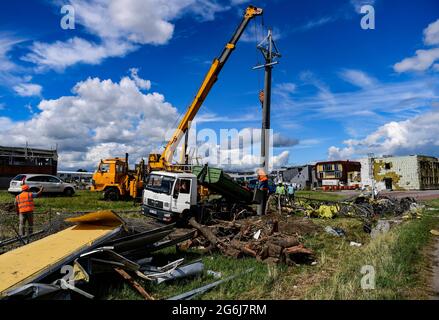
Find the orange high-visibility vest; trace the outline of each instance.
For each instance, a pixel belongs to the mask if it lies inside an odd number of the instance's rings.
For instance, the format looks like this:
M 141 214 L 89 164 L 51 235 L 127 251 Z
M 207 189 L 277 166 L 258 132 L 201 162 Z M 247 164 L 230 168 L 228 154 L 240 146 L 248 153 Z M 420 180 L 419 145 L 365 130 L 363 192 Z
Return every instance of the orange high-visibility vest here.
M 16 202 L 18 206 L 19 212 L 21 214 L 22 214 L 35 211 L 34 210 L 34 203 L 33 199 L 32 194 L 31 192 L 23 192 L 16 196 Z
M 268 180 L 267 176 L 258 176 L 259 184 L 259 190 L 267 191 L 269 190 L 268 185 Z

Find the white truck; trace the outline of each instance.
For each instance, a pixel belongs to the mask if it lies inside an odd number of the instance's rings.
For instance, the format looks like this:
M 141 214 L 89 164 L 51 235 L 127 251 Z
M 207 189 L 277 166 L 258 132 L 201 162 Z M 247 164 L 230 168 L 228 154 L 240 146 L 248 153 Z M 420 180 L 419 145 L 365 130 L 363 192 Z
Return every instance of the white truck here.
M 170 222 L 179 218 L 183 218 L 190 215 L 191 211 L 196 209 L 197 203 L 197 178 L 194 174 L 188 173 L 182 173 L 161 171 L 157 171 L 150 174 L 146 182 L 145 188 L 143 192 L 143 200 L 142 209 L 144 214 L 152 216 L 166 222 Z
M 253 192 L 243 187 L 237 183 L 220 169 L 216 168 L 210 168 L 206 166 L 194 166 L 191 173 L 180 172 L 154 171 L 148 176 L 143 193 L 142 208 L 143 213 L 156 218 L 165 222 L 186 221 L 194 215 L 199 221 L 219 215 L 224 216 L 224 215 L 233 216 L 242 211 L 251 212 L 252 210 L 249 206 L 253 200 Z M 204 190 L 209 192 L 201 192 L 202 186 Z

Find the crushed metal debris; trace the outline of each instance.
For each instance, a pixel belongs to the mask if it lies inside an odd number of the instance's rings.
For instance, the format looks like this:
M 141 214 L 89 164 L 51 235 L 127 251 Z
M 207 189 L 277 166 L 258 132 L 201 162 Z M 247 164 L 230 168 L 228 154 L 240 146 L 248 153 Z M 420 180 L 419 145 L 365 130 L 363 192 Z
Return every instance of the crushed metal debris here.
M 156 284 L 171 282 L 179 279 L 197 277 L 205 273 L 215 275 L 217 281 L 168 299 L 174 300 L 191 299 L 241 275 L 224 276 L 220 273 L 205 269 L 202 260 L 187 262 L 182 258 L 163 265 L 156 265 L 153 253 L 175 244 L 180 252 L 195 248 L 202 253 L 219 252 L 226 256 L 234 258 L 251 257 L 268 264 L 283 264 L 291 266 L 302 264 L 317 265 L 315 253 L 304 245 L 302 237 L 323 232 L 339 237 L 341 241 L 350 241 L 351 246 L 362 247 L 362 243 L 346 239 L 346 233 L 343 229 L 329 226 L 323 227 L 313 222 L 313 219 L 332 219 L 338 217 L 350 217 L 364 221 L 364 230 L 373 237 L 388 232 L 392 226 L 408 218 L 418 218 L 422 213 L 423 207 L 412 198 L 393 199 L 387 198 L 370 199 L 366 195 L 343 201 L 322 201 L 310 199 L 298 199 L 282 209 L 281 214 L 276 210 L 264 216 L 234 217 L 230 220 L 212 219 L 208 225 L 199 223 L 195 218 L 190 219 L 187 228 L 177 228 L 175 224 L 148 223 L 136 220 L 124 219 L 112 211 L 91 212 L 80 216 L 76 215 L 64 220 L 57 216 L 31 237 L 37 239 L 29 244 L 9 251 L 0 256 L 0 292 L 3 299 L 71 299 L 78 296 L 89 299 L 96 298 L 95 293 L 87 290 L 95 277 L 102 274 L 116 274 L 146 300 L 155 300 L 154 296 L 145 290 L 137 279 Z M 19 244 L 20 238 L 14 237 L 0 241 L 0 247 Z M 72 279 L 66 279 L 60 271 L 64 265 L 72 266 Z M 57 244 L 54 251 L 53 243 Z

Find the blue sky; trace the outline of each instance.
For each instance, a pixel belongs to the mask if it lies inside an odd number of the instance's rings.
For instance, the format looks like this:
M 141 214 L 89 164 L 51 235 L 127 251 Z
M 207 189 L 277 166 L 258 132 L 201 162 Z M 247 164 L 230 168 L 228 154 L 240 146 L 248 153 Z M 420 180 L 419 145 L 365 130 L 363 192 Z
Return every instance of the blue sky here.
M 17 1 L 5 3 L 0 14 L 0 137 L 2 145 L 23 145 L 27 142 L 34 147 L 59 147 L 62 168 L 93 167 L 99 157 L 129 152 L 138 158 L 160 147 L 166 127 L 170 127 L 189 104 L 213 58 L 219 54 L 240 20 L 242 12 L 249 2 L 241 0 L 121 1 Z M 252 22 L 199 113 L 199 128 L 259 128 L 261 117 L 258 92 L 262 87 L 263 72 L 251 70 L 261 59 L 255 47 L 269 26 L 273 28 L 282 57 L 273 72 L 272 126 L 276 136 L 274 154 L 280 156 L 279 165 L 298 164 L 331 158 L 359 158 L 370 152 L 381 154 L 407 154 L 420 153 L 439 156 L 439 51 L 439 3 L 434 0 L 402 1 L 381 0 L 291 1 L 284 0 L 256 1 L 251 3 L 265 9 L 263 28 L 260 17 Z M 363 16 L 358 10 L 363 4 L 371 4 L 375 9 L 376 29 L 364 31 L 359 24 Z M 75 7 L 75 30 L 63 30 L 60 26 L 62 5 L 70 3 Z

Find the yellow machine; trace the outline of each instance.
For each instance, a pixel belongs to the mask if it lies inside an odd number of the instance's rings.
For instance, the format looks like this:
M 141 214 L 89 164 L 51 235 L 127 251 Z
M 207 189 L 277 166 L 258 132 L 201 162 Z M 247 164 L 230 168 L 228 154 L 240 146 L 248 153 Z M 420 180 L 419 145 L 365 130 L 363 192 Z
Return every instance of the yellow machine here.
M 141 197 L 145 171 L 145 165 L 144 160 L 141 160 L 134 170 L 129 170 L 128 157 L 127 153 L 125 159 L 121 158 L 106 159 L 102 160 L 93 176 L 91 191 L 104 192 L 104 198 L 107 200 L 116 201 L 123 198 L 136 198 Z
M 248 24 L 255 16 L 262 15 L 263 9 L 250 6 L 245 11 L 243 19 L 230 40 L 226 45 L 219 57 L 214 59 L 211 66 L 204 79 L 194 99 L 179 124 L 173 135 L 167 144 L 162 154 L 150 154 L 148 160 L 148 172 L 160 170 L 165 171 L 185 171 L 185 163 L 181 165 L 172 165 L 171 163 L 175 150 L 183 137 L 188 131 L 190 123 L 194 118 L 217 79 L 220 72 L 230 56 Z M 183 149 L 183 154 L 185 158 L 187 141 L 184 142 Z

